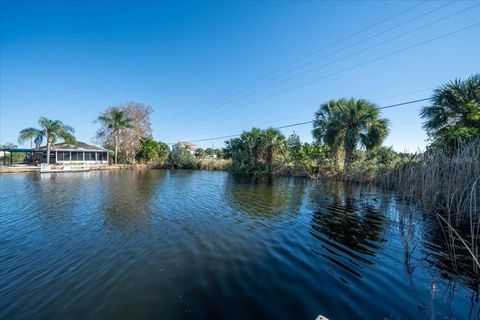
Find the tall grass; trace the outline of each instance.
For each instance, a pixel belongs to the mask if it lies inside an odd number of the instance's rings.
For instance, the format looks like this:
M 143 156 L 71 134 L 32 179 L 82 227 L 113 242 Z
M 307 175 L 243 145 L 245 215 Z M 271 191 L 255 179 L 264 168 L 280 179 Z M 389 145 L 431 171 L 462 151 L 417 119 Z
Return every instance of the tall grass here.
M 464 247 L 468 253 L 468 259 L 471 263 L 473 273 L 480 273 L 480 158 L 480 139 L 467 142 L 458 142 L 455 148 L 433 148 L 424 153 L 414 156 L 411 160 L 384 174 L 378 176 L 376 180 L 384 188 L 392 189 L 405 198 L 417 202 L 423 207 L 423 211 L 435 215 L 442 227 L 442 231 L 446 239 L 448 254 L 452 257 L 453 266 L 457 268 L 457 261 L 466 257 L 459 254 L 459 246 Z
M 230 168 L 232 163 L 231 159 L 227 160 L 223 159 L 199 159 L 197 163 L 197 168 L 201 170 L 220 171 L 228 171 Z

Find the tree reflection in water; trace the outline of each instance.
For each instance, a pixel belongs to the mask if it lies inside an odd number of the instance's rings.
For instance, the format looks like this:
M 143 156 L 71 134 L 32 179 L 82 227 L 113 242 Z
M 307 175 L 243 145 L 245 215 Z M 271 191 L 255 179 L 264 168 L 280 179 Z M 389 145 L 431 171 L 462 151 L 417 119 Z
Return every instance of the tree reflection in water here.
M 87 187 L 84 182 L 85 176 L 90 175 L 87 171 L 86 173 L 64 173 L 58 174 L 54 173 L 32 174 L 31 179 L 32 183 L 29 186 L 29 193 L 32 194 L 31 200 L 35 202 L 36 214 L 46 229 L 53 228 L 58 228 L 63 225 L 68 225 L 74 220 L 77 207 L 82 205 L 82 198 L 80 195 Z M 69 203 L 68 207 L 65 203 Z
M 322 243 L 322 252 L 315 250 L 315 252 L 358 277 L 362 276 L 357 270 L 361 267 L 361 263 L 370 265 L 374 262 L 368 257 L 375 256 L 380 244 L 386 242 L 383 233 L 387 220 L 382 212 L 375 210 L 373 206 L 360 199 L 362 195 L 362 190 L 358 190 L 355 186 L 338 183 L 333 183 L 326 185 L 320 185 L 312 190 L 311 203 L 314 207 L 311 224 L 312 230 L 311 235 Z
M 149 231 L 152 218 L 152 199 L 160 185 L 161 180 L 167 173 L 162 170 L 147 170 L 143 171 L 128 171 L 121 174 L 112 174 L 111 181 L 102 192 L 103 192 L 101 208 L 104 214 L 104 223 L 116 229 L 131 232 Z
M 303 202 L 305 187 L 305 179 L 285 178 L 280 178 L 269 175 L 229 175 L 227 181 L 225 189 L 225 196 L 226 200 L 231 207 L 247 215 L 252 218 L 283 219 L 290 215 L 298 213 Z

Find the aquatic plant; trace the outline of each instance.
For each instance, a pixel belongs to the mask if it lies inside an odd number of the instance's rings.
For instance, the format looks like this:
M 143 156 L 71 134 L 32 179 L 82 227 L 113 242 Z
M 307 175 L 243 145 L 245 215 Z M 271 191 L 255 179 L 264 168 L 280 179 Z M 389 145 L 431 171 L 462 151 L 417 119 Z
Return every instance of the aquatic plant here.
M 376 177 L 376 181 L 381 187 L 395 190 L 401 197 L 417 202 L 423 207 L 423 211 L 433 214 L 443 225 L 443 231 L 454 266 L 458 268 L 457 261 L 460 255 L 457 244 L 461 244 L 467 251 L 469 255 L 473 272 L 480 273 L 480 149 L 480 138 L 465 142 L 458 140 L 453 150 L 448 146 L 430 148 L 427 152 L 416 155 L 412 160 L 402 164 L 396 168 Z

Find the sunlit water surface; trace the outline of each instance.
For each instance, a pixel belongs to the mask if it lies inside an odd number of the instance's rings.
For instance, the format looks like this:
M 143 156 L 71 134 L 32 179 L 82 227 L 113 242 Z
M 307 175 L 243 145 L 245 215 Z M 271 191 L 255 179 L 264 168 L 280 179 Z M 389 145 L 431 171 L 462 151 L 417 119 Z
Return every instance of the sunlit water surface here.
M 234 319 L 314 319 L 320 313 L 332 319 L 360 318 L 365 319 L 479 319 L 478 280 L 445 270 L 441 230 L 426 227 L 428 220 L 396 200 L 369 187 L 284 178 L 237 176 L 222 172 L 153 171 L 136 171 L 47 174 L 13 174 L 0 176 L 0 318 L 56 319 L 89 318 Z

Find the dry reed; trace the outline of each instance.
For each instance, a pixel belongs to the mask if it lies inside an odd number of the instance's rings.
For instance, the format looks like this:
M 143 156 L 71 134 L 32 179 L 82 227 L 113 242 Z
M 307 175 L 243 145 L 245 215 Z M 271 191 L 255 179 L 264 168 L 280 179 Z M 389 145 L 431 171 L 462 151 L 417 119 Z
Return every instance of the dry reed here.
M 458 142 L 455 148 L 433 148 L 424 153 L 415 156 L 410 161 L 387 173 L 377 177 L 377 181 L 382 187 L 394 190 L 402 197 L 420 203 L 424 211 L 433 214 L 443 226 L 442 227 L 447 243 L 447 249 L 455 267 L 457 262 L 456 245 L 457 241 L 466 248 L 471 257 L 472 269 L 474 273 L 480 273 L 480 206 L 480 139 L 467 142 Z

